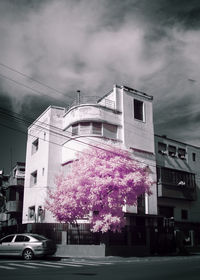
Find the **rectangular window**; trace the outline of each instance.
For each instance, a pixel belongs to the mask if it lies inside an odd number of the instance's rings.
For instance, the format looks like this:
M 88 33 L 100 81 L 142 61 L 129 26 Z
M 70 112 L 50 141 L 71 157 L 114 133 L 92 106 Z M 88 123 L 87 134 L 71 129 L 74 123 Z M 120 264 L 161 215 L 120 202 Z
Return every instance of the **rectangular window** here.
M 145 214 L 145 195 L 143 194 L 141 195 L 137 198 L 137 214 Z
M 35 220 L 35 206 L 32 206 L 28 208 L 28 216 L 29 220 Z
M 98 122 L 93 122 L 92 125 L 92 134 L 102 135 L 102 124 Z
M 134 100 L 134 118 L 138 120 L 144 121 L 144 103 L 142 101 L 135 99 Z
M 195 180 L 195 174 L 187 172 L 177 170 L 166 168 L 158 168 L 158 178 L 162 184 L 174 186 L 179 187 L 181 190 L 184 186 L 185 187 L 193 189 L 196 187 Z
M 89 134 L 90 134 L 91 130 L 90 122 L 82 122 L 84 123 L 80 123 L 80 135 Z
M 25 172 L 25 168 L 20 168 L 20 170 L 19 168 L 20 172 Z
M 192 153 L 192 160 L 195 161 L 196 161 L 196 153 Z
M 182 209 L 181 212 L 181 219 L 187 220 L 188 218 L 188 211 L 184 209 Z
M 32 144 L 32 153 L 33 155 L 36 151 L 37 152 L 39 144 L 39 139 L 38 138 L 34 140 Z
M 72 124 L 72 136 L 78 135 L 78 124 L 74 124 L 73 126 Z
M 166 217 L 164 218 L 169 218 L 174 217 L 174 209 L 173 207 L 165 206 L 160 206 L 158 207 L 159 213 L 159 215 Z
M 186 150 L 182 148 L 178 148 L 178 154 L 179 158 L 184 159 L 185 159 L 186 154 Z
M 37 184 L 37 171 L 33 171 L 35 172 L 31 173 L 31 183 L 30 181 L 32 187 L 33 185 Z
M 103 126 L 103 136 L 107 138 L 116 139 L 117 137 L 117 126 L 115 125 L 104 123 Z
M 164 155 L 168 154 L 167 153 L 167 145 L 164 143 L 158 142 L 158 153 L 160 153 Z
M 174 157 L 176 156 L 176 147 L 171 145 L 169 145 L 168 148 L 168 152 L 169 156 Z
M 12 201 L 16 201 L 16 190 L 15 189 L 9 188 L 9 199 L 7 200 Z

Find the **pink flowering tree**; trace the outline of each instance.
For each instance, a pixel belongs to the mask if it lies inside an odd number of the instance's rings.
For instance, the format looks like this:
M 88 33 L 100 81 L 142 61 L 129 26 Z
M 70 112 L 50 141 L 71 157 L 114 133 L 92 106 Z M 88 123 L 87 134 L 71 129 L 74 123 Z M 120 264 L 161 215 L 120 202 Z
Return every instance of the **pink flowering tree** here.
M 65 176 L 57 176 L 56 183 L 57 188 L 53 191 L 49 192 L 49 196 L 46 203 L 47 209 L 51 211 L 59 222 L 75 223 L 79 219 L 88 218 L 91 224 L 91 230 L 95 232 L 119 231 L 125 224 L 123 206 L 128 205 L 136 205 L 138 197 L 144 193 L 151 194 L 150 188 L 152 183 L 148 169 L 145 165 L 133 160 L 128 152 L 114 147 L 109 150 L 99 147 L 89 149 L 77 154 L 77 160 L 71 163 L 71 172 Z

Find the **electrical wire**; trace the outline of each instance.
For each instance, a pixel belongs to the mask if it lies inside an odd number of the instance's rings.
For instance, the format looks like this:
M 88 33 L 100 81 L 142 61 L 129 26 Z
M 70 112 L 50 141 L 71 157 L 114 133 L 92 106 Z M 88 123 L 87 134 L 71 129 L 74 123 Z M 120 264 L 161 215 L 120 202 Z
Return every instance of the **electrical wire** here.
M 57 91 L 57 90 L 41 82 L 31 78 L 31 77 L 26 74 L 23 73 L 5 64 L 1 62 L 0 61 L 0 65 L 6 68 L 23 76 L 29 78 L 29 79 L 34 81 L 47 87 L 48 88 L 52 89 L 53 90 Z M 6 76 L 0 74 L 0 75 L 6 79 L 8 79 L 8 80 L 16 83 L 22 86 L 26 86 L 25 87 L 34 91 L 40 94 L 43 94 L 49 97 L 50 96 L 46 94 L 38 91 L 30 87 L 25 85 L 22 83 L 16 81 Z M 101 144 L 100 142 L 93 140 L 95 142 L 99 144 Z M 131 123 L 126 122 L 127 124 L 131 124 L 133 127 L 133 124 Z M 136 134 L 140 136 L 141 136 L 141 135 L 135 132 L 133 133 Z M 64 96 L 64 94 L 58 91 L 62 95 Z M 130 132 L 132 131 L 126 128 L 126 130 L 130 131 Z M 57 102 L 57 99 L 56 99 L 52 97 L 50 97 L 56 100 Z M 154 134 L 152 133 L 147 133 L 152 135 Z M 106 144 L 106 145 L 110 146 L 107 144 Z M 71 98 L 70 95 L 69 97 Z M 58 129 L 57 127 L 56 129 Z M 68 108 L 68 105 L 67 106 Z
M 16 83 L 16 84 L 24 87 L 34 92 L 38 95 L 42 96 L 43 95 L 47 96 L 49 98 L 56 100 L 57 102 L 59 101 L 55 98 L 49 95 L 34 89 L 35 88 L 30 87 L 26 85 L 11 78 L 4 75 L 0 74 L 1 77 L 9 81 Z
M 29 79 L 43 86 L 44 86 L 49 89 L 54 91 L 63 96 L 66 97 L 66 95 L 62 92 L 54 88 L 53 87 L 46 84 L 38 80 L 34 79 L 26 74 L 16 69 L 12 68 L 12 67 L 5 64 L 1 62 L 0 61 L 0 66 L 4 67 L 5 68 L 9 69 L 9 70 L 19 74 L 24 77 Z M 72 99 L 74 99 L 70 96 L 67 96 Z
M 40 137 L 36 137 L 39 139 L 45 142 L 46 142 L 59 146 L 63 148 L 63 147 L 67 149 L 72 150 L 76 152 L 79 152 L 87 155 L 91 155 L 87 152 L 83 151 L 79 151 L 75 149 L 63 146 L 62 144 L 58 144 L 58 143 L 52 141 L 46 140 Z M 27 133 L 23 131 L 9 126 L 1 123 L 0 122 L 0 126 L 13 130 L 17 132 L 22 133 L 26 135 L 32 136 L 32 137 L 36 138 L 35 135 L 33 135 L 29 133 Z M 144 164 L 145 163 L 136 159 L 133 159 L 137 162 Z M 36 189 L 44 189 L 43 185 L 42 187 L 37 186 Z M 156 165 L 148 164 L 148 166 L 156 167 Z M 24 188 L 26 188 L 30 189 L 30 187 L 25 187 L 24 185 Z M 49 186 L 46 186 L 46 188 L 49 188 Z M 108 152 L 113 152 L 111 151 L 110 151 Z
M 54 131 L 51 130 L 36 124 L 34 124 L 34 126 L 39 127 L 39 128 L 48 130 L 48 131 L 53 133 L 59 136 L 66 137 L 68 137 L 68 141 L 69 139 L 79 143 L 87 145 L 94 148 L 98 148 L 99 149 L 107 152 L 111 152 L 116 155 L 120 155 L 119 154 L 113 151 L 108 150 L 99 146 L 96 146 L 92 144 L 88 143 L 85 142 L 76 138 L 71 137 L 67 136 L 64 134 Z M 14 118 L 16 120 L 24 121 L 24 119 L 18 118 L 11 115 L 4 113 L 7 115 Z M 111 147 L 113 146 L 109 145 L 108 144 L 109 148 L 113 148 Z M 99 144 L 103 144 L 101 143 L 97 141 L 95 141 Z M 139 162 L 144 163 L 144 162 L 137 160 Z M 54 128 L 58 129 L 57 127 L 53 126 Z M 34 137 L 38 137 L 36 136 L 34 135 Z M 2 109 L 1 107 L 0 109 Z M 46 126 L 46 123 L 45 124 Z
M 83 141 L 84 140 L 77 139 L 71 136 L 71 133 L 67 131 L 64 132 L 64 134 L 63 134 L 63 130 L 55 126 L 48 124 L 44 122 L 41 122 L 37 120 L 37 123 L 42 124 L 40 125 L 45 125 L 45 127 L 35 124 L 33 120 L 34 119 L 30 119 L 29 123 L 27 124 L 32 124 L 33 122 L 35 126 L 40 128 L 48 130 L 53 133 L 63 137 L 68 137 L 68 140 L 73 140 L 80 143 L 94 147 L 94 145 L 88 143 Z M 6 110 L 6 111 L 7 111 L 13 114 L 18 115 L 23 117 L 23 119 L 17 117 L 15 117 L 21 121 L 24 121 L 24 117 L 27 119 L 27 117 L 21 115 L 17 113 L 12 111 Z M 97 144 L 100 145 L 103 143 L 98 141 L 91 139 L 92 142 Z M 60 133 L 56 131 L 50 130 L 46 127 L 54 128 L 53 129 L 59 130 L 62 132 Z M 104 143 L 104 146 L 108 146 L 108 148 L 112 148 L 112 145 L 107 144 L 109 143 Z M 6 109 L 4 109 L 0 107 L 0 110 L 5 110 Z M 7 114 L 12 117 L 14 115 Z M 136 134 L 140 136 L 142 135 L 135 133 Z M 69 136 L 65 135 L 68 134 Z

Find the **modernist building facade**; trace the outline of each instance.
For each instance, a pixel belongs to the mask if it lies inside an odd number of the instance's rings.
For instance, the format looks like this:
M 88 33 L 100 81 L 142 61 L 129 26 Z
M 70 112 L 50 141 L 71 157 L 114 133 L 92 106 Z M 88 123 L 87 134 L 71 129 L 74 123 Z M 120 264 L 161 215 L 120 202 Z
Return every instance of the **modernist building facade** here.
M 109 150 L 111 142 L 116 143 L 122 148 L 129 150 L 135 159 L 145 163 L 151 171 L 152 176 L 156 178 L 156 167 L 154 145 L 153 114 L 152 109 L 152 97 L 148 95 L 132 89 L 125 87 L 114 86 L 112 91 L 107 94 L 96 103 L 79 104 L 74 106 L 69 109 L 51 106 L 29 127 L 28 134 L 26 162 L 26 170 L 23 215 L 23 223 L 35 223 L 39 218 L 42 223 L 51 223 L 56 222 L 49 212 L 45 211 L 45 200 L 47 197 L 48 189 L 55 188 L 55 176 L 66 172 L 70 167 L 70 162 L 75 159 L 77 151 L 82 151 L 92 146 L 102 145 Z M 157 200 L 156 183 L 152 187 L 152 196 L 144 198 L 144 214 L 157 215 Z M 125 207 L 124 212 L 137 213 L 137 206 L 132 207 Z M 39 211 L 43 210 L 43 214 L 40 218 Z
M 45 202 L 48 197 L 48 189 L 55 189 L 55 179 L 57 175 L 70 172 L 70 164 L 76 157 L 78 151 L 83 151 L 91 146 L 104 145 L 108 150 L 112 142 L 129 151 L 134 159 L 147 165 L 152 177 L 155 182 L 152 186 L 152 195 L 139 199 L 137 206 L 126 206 L 124 210 L 128 225 L 142 225 L 154 227 L 156 232 L 160 222 L 166 229 L 176 223 L 177 231 L 183 229 L 192 242 L 198 244 L 198 239 L 200 220 L 198 200 L 200 185 L 199 179 L 200 153 L 199 148 L 182 143 L 160 136 L 154 135 L 152 96 L 128 87 L 114 85 L 112 90 L 95 103 L 79 103 L 69 108 L 51 106 L 36 119 L 28 130 L 24 200 L 23 205 L 23 223 L 30 226 L 36 223 L 53 224 L 57 222 L 45 208 Z

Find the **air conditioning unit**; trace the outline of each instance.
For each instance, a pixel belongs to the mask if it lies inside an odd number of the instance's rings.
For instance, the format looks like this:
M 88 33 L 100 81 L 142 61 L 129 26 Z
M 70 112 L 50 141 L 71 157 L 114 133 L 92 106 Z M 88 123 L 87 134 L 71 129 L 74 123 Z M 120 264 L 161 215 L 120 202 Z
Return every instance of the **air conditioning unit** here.
M 167 151 L 162 150 L 161 153 L 163 155 L 167 155 Z
M 186 185 L 187 184 L 183 181 L 179 181 L 177 185 L 179 186 L 183 186 L 182 187 Z
M 181 155 L 179 156 L 181 159 L 185 159 L 185 155 Z

